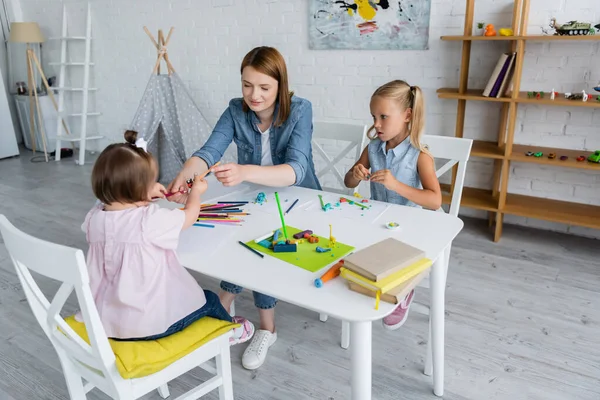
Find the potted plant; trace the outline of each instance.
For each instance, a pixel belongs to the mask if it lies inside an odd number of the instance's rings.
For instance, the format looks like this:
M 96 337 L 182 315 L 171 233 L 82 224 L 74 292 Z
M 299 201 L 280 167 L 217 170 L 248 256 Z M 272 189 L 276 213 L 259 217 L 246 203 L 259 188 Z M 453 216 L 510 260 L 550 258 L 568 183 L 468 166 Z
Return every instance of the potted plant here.
M 477 24 L 477 28 L 475 32 L 475 35 L 483 35 L 484 33 L 485 22 L 478 22 Z

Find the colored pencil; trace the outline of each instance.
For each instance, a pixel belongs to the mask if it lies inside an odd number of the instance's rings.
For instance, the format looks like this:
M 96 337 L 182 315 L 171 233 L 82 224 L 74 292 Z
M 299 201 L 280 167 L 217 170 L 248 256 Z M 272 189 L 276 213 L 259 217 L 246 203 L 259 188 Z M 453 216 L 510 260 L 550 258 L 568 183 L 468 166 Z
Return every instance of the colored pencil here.
M 218 204 L 245 204 L 250 203 L 247 201 L 220 201 L 222 202 L 218 202 Z
M 210 168 L 201 175 L 200 174 L 200 179 L 202 179 L 207 176 L 211 171 L 212 173 L 212 169 L 220 164 L 221 163 L 220 161 L 216 163 Z
M 284 214 L 285 215 L 289 213 L 299 200 L 300 199 L 296 199 L 292 204 L 287 210 Z
M 283 215 L 281 208 L 280 200 L 279 199 L 278 192 L 275 192 L 275 196 L 277 204 L 280 217 L 282 225 L 282 227 L 285 239 L 287 240 L 288 239 L 287 232 Z
M 210 224 L 196 223 L 194 223 L 193 226 L 204 227 L 210 228 L 214 228 L 215 226 Z
M 250 247 L 245 243 L 241 241 L 238 241 L 238 243 L 245 247 L 262 258 L 264 258 L 264 255 L 254 249 Z

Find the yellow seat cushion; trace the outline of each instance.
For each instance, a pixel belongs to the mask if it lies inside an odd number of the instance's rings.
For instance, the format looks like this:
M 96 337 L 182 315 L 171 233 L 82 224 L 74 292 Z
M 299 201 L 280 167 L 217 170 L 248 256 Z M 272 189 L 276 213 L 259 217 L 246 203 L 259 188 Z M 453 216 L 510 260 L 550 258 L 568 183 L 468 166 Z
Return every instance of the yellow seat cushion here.
M 126 379 L 143 377 L 157 372 L 190 353 L 209 341 L 241 325 L 209 317 L 205 317 L 193 323 L 183 330 L 166 337 L 157 340 L 143 341 L 118 341 L 109 339 L 109 343 L 116 357 L 116 366 L 121 376 Z M 64 319 L 70 327 L 84 340 L 89 343 L 87 332 L 84 324 L 75 320 L 74 316 L 70 316 Z

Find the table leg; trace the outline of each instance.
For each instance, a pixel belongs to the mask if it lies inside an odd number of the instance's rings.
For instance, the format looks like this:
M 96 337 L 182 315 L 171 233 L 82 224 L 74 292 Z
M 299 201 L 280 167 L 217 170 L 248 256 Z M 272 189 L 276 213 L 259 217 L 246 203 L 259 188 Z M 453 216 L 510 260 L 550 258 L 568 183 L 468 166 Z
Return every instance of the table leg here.
M 434 394 L 437 396 L 443 396 L 444 375 L 444 333 L 445 303 L 445 288 L 446 258 L 442 252 L 433 264 L 430 275 L 431 317 L 431 325 L 433 365 L 433 374 Z
M 362 321 L 360 322 L 350 322 L 351 362 L 351 400 L 370 400 L 372 387 L 372 321 Z

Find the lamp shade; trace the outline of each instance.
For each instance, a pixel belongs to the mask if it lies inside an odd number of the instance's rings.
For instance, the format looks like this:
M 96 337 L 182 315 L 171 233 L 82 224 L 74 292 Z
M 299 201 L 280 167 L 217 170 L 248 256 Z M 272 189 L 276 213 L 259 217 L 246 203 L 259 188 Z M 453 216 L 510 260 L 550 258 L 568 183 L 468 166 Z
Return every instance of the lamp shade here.
M 12 22 L 10 31 L 9 42 L 22 43 L 43 43 L 45 39 L 37 22 Z

